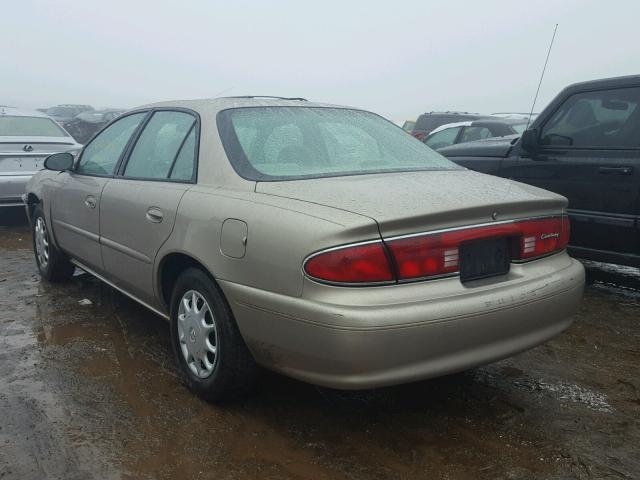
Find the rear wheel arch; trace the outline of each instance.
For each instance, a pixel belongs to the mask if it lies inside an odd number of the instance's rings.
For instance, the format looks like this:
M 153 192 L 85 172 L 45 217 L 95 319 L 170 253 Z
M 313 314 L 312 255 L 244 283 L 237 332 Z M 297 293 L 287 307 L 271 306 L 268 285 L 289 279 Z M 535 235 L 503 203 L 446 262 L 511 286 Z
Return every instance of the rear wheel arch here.
M 169 311 L 173 289 L 179 276 L 185 271 L 190 268 L 196 268 L 204 272 L 211 280 L 221 292 L 222 292 L 213 274 L 199 261 L 190 255 L 180 252 L 172 252 L 163 257 L 159 264 L 157 277 L 158 292 L 164 305 Z
M 36 206 L 41 203 L 41 201 L 39 197 L 34 193 L 29 193 L 27 196 L 27 206 L 31 217 Z

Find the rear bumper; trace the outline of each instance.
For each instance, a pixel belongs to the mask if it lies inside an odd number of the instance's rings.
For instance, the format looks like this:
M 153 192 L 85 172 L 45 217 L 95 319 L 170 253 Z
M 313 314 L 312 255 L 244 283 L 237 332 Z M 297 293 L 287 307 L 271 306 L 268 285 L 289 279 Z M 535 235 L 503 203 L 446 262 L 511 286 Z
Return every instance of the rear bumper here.
M 445 297 L 436 292 L 449 286 L 442 282 L 458 282 L 452 288 L 460 292 L 461 285 L 457 278 L 411 285 L 412 300 L 406 298 L 406 286 L 378 287 L 379 304 L 345 305 L 288 297 L 222 281 L 221 286 L 230 302 L 242 334 L 259 364 L 292 377 L 315 384 L 342 389 L 363 389 L 415 381 L 451 373 L 504 358 L 538 345 L 555 336 L 568 327 L 581 300 L 584 286 L 584 270 L 581 264 L 564 254 L 535 262 L 538 266 L 529 265 L 514 266 L 510 275 L 517 276 L 527 269 L 536 273 L 548 273 L 530 280 L 523 277 L 513 285 L 461 287 L 469 291 L 462 294 Z
M 25 193 L 25 188 L 29 180 L 34 175 L 30 173 L 26 175 L 0 175 L 0 207 L 10 207 L 25 206 L 21 196 Z

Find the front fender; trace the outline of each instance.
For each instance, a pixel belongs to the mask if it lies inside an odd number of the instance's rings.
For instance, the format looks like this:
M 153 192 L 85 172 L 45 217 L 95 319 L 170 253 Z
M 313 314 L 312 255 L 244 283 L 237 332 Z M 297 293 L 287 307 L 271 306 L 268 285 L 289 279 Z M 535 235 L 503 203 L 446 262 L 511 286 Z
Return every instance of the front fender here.
M 68 174 L 65 172 L 58 172 L 47 170 L 42 170 L 31 177 L 26 186 L 25 191 L 25 206 L 30 224 L 32 223 L 31 213 L 36 204 L 41 204 L 45 218 L 50 234 L 50 239 L 56 248 L 60 248 L 56 238 L 51 212 L 52 200 L 55 194 L 56 188 L 61 188 L 64 184 L 64 180 Z

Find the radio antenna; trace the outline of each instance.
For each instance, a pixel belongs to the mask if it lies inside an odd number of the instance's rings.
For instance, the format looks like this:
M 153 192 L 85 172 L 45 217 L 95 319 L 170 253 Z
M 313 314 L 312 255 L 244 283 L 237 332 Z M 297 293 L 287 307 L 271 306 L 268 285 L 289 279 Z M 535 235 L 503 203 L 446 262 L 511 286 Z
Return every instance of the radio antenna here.
M 525 130 L 528 129 L 538 96 L 545 73 L 554 41 L 558 27 L 558 24 L 555 24 L 553 35 L 549 46 L 546 58 L 540 78 L 531 109 L 530 114 L 528 118 Z

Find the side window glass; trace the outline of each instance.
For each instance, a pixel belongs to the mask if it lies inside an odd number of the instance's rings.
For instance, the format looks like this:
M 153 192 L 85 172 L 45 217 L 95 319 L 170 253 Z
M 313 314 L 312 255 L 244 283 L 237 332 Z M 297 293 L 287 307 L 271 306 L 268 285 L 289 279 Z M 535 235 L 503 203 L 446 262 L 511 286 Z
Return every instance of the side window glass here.
M 183 145 L 183 141 L 196 121 L 194 116 L 183 112 L 171 111 L 160 111 L 153 114 L 153 116 L 145 126 L 132 151 L 124 171 L 124 176 L 128 177 L 152 179 L 168 179 L 171 168 L 179 153 L 179 149 Z
M 133 133 L 146 115 L 146 112 L 134 114 L 129 115 L 114 123 L 103 131 L 90 143 L 85 148 L 75 173 L 94 175 L 113 175 L 117 163 Z
M 541 134 L 541 141 L 542 145 L 603 148 L 611 147 L 616 148 L 640 147 L 640 110 L 638 106 L 640 102 L 640 87 L 628 88 L 587 92 L 576 94 L 567 99 L 543 127 Z
M 169 178 L 176 180 L 191 180 L 193 177 L 195 162 L 196 130 L 195 126 L 193 126 L 190 131 L 179 152 L 171 171 L 170 170 Z
M 426 145 L 433 149 L 441 148 L 452 145 L 455 140 L 460 129 L 460 127 L 453 127 L 435 133 L 430 136 L 425 142 Z
M 469 142 L 491 137 L 492 136 L 491 132 L 488 128 L 484 127 L 466 127 L 465 128 L 461 137 L 460 143 Z

